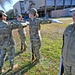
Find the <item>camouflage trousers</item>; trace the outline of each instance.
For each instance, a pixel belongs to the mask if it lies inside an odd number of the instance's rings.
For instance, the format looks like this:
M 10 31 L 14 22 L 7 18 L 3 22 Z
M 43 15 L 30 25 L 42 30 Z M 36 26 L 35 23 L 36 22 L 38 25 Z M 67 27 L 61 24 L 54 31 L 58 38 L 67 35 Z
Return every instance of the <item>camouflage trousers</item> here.
M 25 46 L 24 47 L 24 49 L 27 45 L 26 40 L 26 38 L 20 38 L 21 40 L 21 45 Z
M 64 64 L 64 75 L 75 75 L 75 66 L 69 66 Z
M 4 63 L 4 59 L 6 55 L 7 52 L 8 54 L 8 59 L 10 63 L 11 68 L 12 68 L 14 64 L 14 59 L 13 61 L 15 53 L 15 48 L 13 47 L 9 48 L 11 49 L 5 50 L 1 50 L 0 48 L 0 68 L 2 68 Z
M 35 55 L 36 59 L 38 59 L 39 61 L 40 57 L 40 50 L 41 44 L 40 40 L 31 40 L 31 49 L 32 55 Z
M 23 28 L 19 28 L 18 31 L 21 42 L 21 47 L 22 45 L 25 49 L 27 47 L 26 40 L 26 33 Z

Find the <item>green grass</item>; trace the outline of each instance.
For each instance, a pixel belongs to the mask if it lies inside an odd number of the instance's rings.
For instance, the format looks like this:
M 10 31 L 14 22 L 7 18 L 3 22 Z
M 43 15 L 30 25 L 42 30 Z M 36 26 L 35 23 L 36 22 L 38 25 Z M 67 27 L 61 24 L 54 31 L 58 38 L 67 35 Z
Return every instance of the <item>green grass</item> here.
M 62 47 L 62 41 L 63 43 L 62 37 L 65 27 L 71 22 L 73 21 L 69 18 L 69 19 L 64 20 L 66 19 L 61 20 L 63 19 L 58 19 L 60 20 L 64 23 L 62 24 L 58 24 L 54 23 L 50 24 L 41 25 L 41 34 L 42 38 L 41 51 L 40 49 L 41 53 L 41 56 L 40 63 L 34 64 L 31 62 L 30 46 L 30 45 L 28 27 L 26 28 L 27 36 L 27 40 L 26 38 L 27 42 L 27 51 L 22 53 L 21 53 L 15 57 L 14 61 L 16 62 L 14 63 L 19 65 L 17 69 L 8 71 L 10 67 L 8 60 L 6 61 L 5 62 L 3 67 L 5 71 L 4 74 L 7 75 L 58 75 L 59 70 L 59 66 L 60 58 Z M 14 29 L 13 34 L 15 40 L 16 46 L 15 44 L 16 49 L 16 53 L 20 52 L 20 41 L 19 36 L 16 29 L 15 31 Z

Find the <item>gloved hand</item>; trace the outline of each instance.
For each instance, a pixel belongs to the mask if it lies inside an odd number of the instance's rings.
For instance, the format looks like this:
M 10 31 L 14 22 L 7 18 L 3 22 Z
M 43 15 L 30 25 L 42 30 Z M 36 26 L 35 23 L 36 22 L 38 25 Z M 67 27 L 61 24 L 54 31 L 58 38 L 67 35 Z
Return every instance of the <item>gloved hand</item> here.
M 28 21 L 24 22 L 28 25 L 30 24 Z
M 54 23 L 57 23 L 62 24 L 62 22 L 54 19 L 52 19 L 53 24 Z

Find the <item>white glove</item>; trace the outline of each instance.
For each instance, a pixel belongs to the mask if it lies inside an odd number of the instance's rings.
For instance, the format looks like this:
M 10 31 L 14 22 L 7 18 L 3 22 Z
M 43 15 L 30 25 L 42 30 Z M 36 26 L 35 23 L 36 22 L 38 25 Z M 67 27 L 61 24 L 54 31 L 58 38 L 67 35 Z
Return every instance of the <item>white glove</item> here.
M 28 24 L 25 23 L 21 23 L 23 27 L 24 26 Z
M 28 25 L 30 24 L 28 21 L 24 22 Z
M 54 19 L 53 18 L 52 22 L 61 24 L 63 23 L 59 21 Z

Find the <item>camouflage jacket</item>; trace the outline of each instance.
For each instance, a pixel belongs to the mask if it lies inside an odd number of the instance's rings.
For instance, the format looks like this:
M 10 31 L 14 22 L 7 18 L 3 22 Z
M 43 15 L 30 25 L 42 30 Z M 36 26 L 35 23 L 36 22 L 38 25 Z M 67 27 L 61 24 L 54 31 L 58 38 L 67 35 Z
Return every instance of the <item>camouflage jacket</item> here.
M 18 30 L 19 34 L 22 39 L 25 38 L 26 34 L 25 27 L 22 27 L 18 28 Z M 25 21 L 23 20 L 19 21 L 17 20 L 13 21 L 16 22 L 25 23 Z
M 9 23 L 5 21 L 1 20 L 0 21 L 0 49 L 7 49 L 13 46 L 14 44 L 14 42 L 12 36 L 12 30 L 17 28 L 22 27 L 23 24 L 22 24 L 18 22 Z
M 63 39 L 63 51 L 62 49 L 63 61 L 64 63 L 71 66 L 75 66 L 75 23 L 71 23 L 73 24 L 68 25 L 65 30 L 63 36 L 64 36 Z
M 44 19 L 34 18 L 32 22 L 31 18 L 29 21 L 29 24 L 30 22 L 29 27 L 30 39 L 33 40 L 39 40 L 40 38 L 40 24 L 51 23 L 53 21 L 46 19 Z

